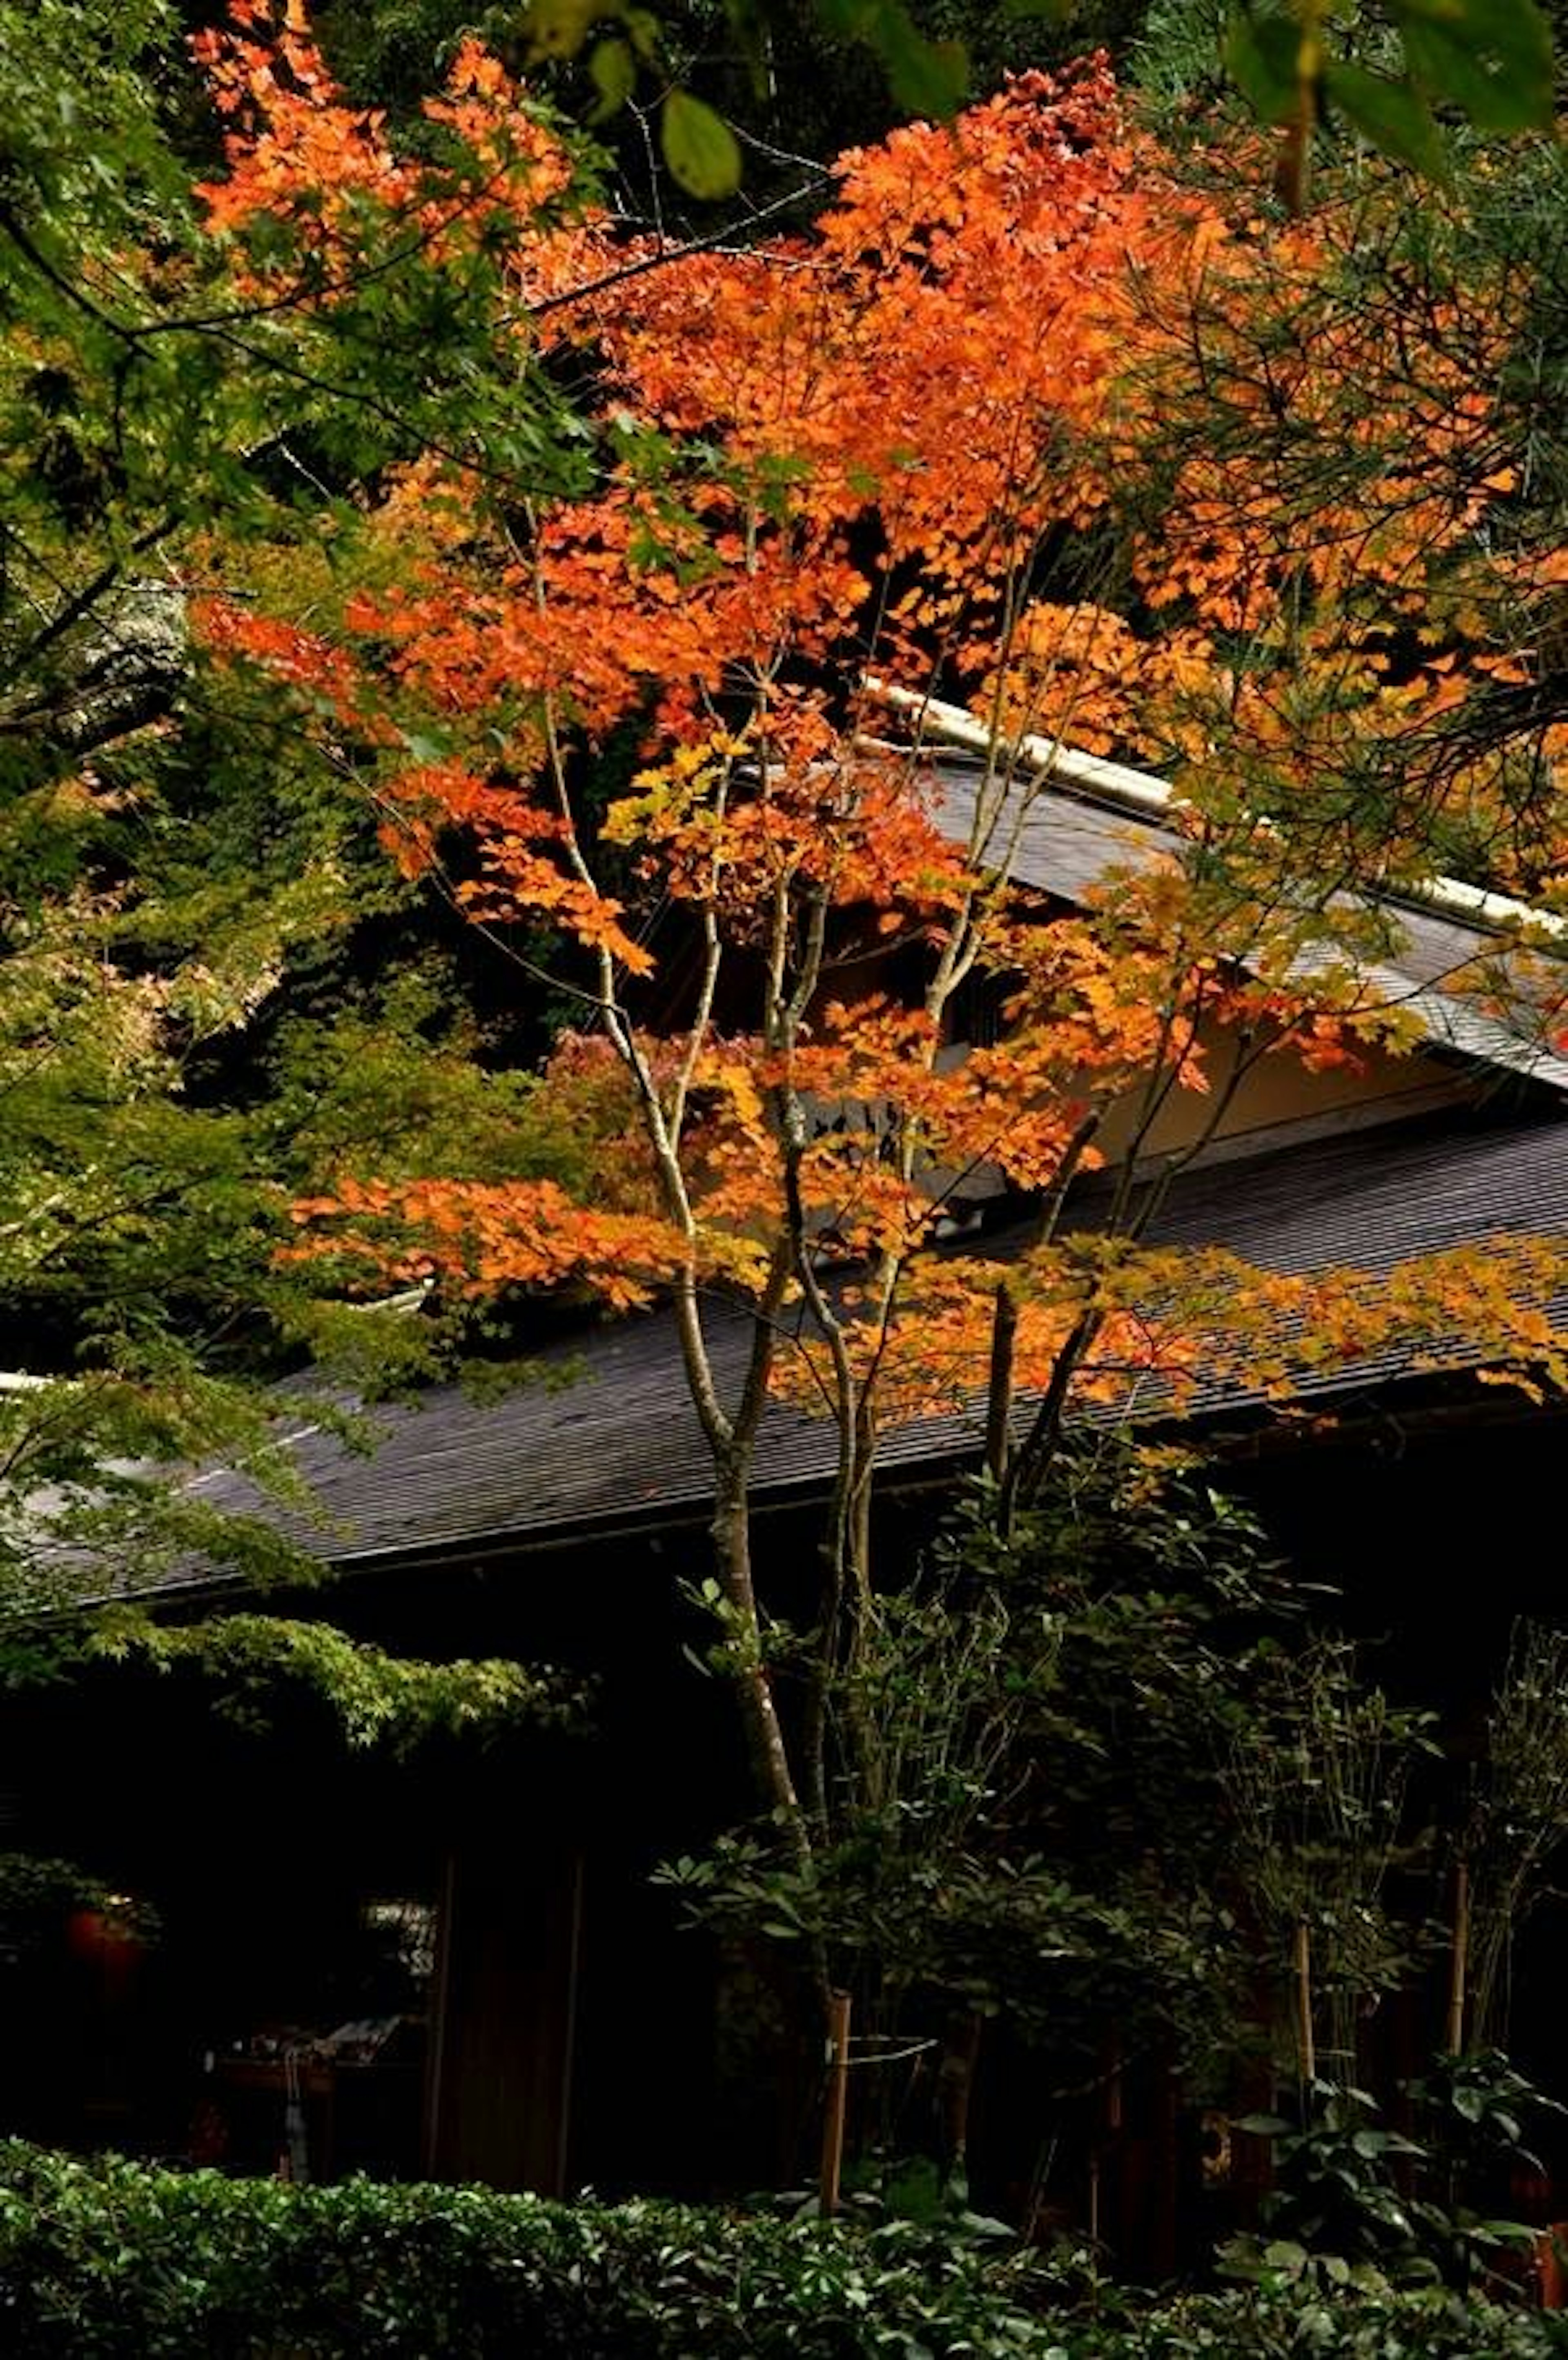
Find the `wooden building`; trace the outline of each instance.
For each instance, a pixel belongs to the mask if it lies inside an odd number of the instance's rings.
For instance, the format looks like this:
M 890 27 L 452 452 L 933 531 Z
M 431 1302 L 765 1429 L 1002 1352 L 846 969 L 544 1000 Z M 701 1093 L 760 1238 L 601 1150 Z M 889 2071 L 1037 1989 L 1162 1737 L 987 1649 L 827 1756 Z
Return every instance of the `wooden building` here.
M 675 1937 L 651 1867 L 709 1835 L 744 1777 L 726 1700 L 682 1653 L 702 1633 L 686 1588 L 703 1575 L 710 1469 L 666 1315 L 657 1311 L 559 1335 L 540 1354 L 541 1381 L 486 1403 L 453 1386 L 376 1413 L 380 1441 L 358 1456 L 301 1412 L 291 1447 L 327 1520 L 304 1533 L 337 1576 L 319 1611 L 398 1650 L 558 1662 L 598 1682 L 592 1736 L 521 1739 L 489 1755 L 452 1747 L 403 1765 L 352 1760 L 312 1710 L 267 1742 L 212 1722 L 194 1682 L 105 1674 L 64 1706 L 45 1696 L 21 1714 L 0 1778 L 15 1845 L 74 1858 L 161 1911 L 164 1939 L 147 1952 L 86 1928 L 68 1961 L 15 1961 L 5 2090 L 13 2125 L 42 2133 L 323 2172 L 355 2166 L 547 2190 L 735 2187 L 776 2181 L 815 2091 L 811 2059 L 777 2092 L 746 2094 L 723 2069 L 710 1953 Z M 1497 908 L 1390 907 L 1383 990 L 1412 1007 L 1422 1046 L 1317 1076 L 1278 1058 L 1236 1097 L 1219 1134 L 1169 1191 L 1154 1235 L 1173 1244 L 1222 1244 L 1269 1269 L 1367 1266 L 1510 1233 L 1568 1235 L 1568 1062 L 1550 1045 L 1537 949 L 1518 950 Z M 1397 1350 L 1303 1379 L 1293 1418 L 1232 1381 L 1187 1405 L 1290 1545 L 1301 1568 L 1399 1618 L 1411 1658 L 1439 1672 L 1527 1607 L 1556 1609 L 1562 1566 L 1534 1512 L 1568 1436 L 1561 1407 L 1473 1382 L 1459 1350 L 1441 1375 Z M 1159 813 L 1089 769 L 1077 786 L 1038 798 L 1021 841 L 1019 885 L 1065 906 L 1118 861 L 1160 857 L 1171 842 Z M 778 1404 L 765 1425 L 757 1491 L 768 1578 L 809 1566 L 833 1441 L 819 1423 Z M 889 1548 L 919 1546 L 943 1493 L 981 1452 L 977 1420 L 919 1419 L 887 1436 L 878 1503 Z M 223 1569 L 192 1567 L 167 1600 L 172 1612 L 245 1601 Z M 980 1181 L 972 1211 L 1005 1254 L 1009 1208 Z M 747 1322 L 715 1315 L 715 1352 L 740 1367 Z M 974 777 L 955 757 L 943 783 L 958 827 Z M 238 1504 L 245 1486 L 221 1471 L 191 1479 Z M 1095 1181 L 1076 1213 L 1094 1221 Z

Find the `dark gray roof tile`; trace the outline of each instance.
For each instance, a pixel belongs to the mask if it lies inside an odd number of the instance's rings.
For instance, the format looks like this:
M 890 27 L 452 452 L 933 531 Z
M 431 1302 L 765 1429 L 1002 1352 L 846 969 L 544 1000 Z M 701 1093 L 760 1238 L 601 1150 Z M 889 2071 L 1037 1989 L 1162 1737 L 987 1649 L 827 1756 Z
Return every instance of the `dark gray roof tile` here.
M 706 1449 L 684 1390 L 672 1320 L 660 1310 L 595 1327 L 539 1356 L 545 1380 L 575 1360 L 583 1373 L 564 1387 L 542 1381 L 484 1404 L 454 1386 L 433 1388 L 421 1405 L 376 1411 L 383 1437 L 371 1456 L 355 1455 L 302 1415 L 297 1452 L 332 1524 L 312 1544 L 343 1568 L 512 1544 L 528 1549 L 630 1526 L 701 1519 L 711 1487 Z M 1270 1269 L 1297 1273 L 1347 1262 L 1375 1270 L 1423 1252 L 1510 1233 L 1568 1235 L 1568 1117 L 1525 1121 L 1414 1125 L 1336 1138 L 1192 1171 L 1176 1183 L 1152 1234 L 1172 1243 L 1220 1245 Z M 833 1435 L 823 1423 L 778 1404 L 768 1411 L 758 1453 L 758 1497 L 780 1502 L 823 1484 L 832 1471 Z M 976 1418 L 927 1417 L 888 1433 L 882 1458 L 889 1475 L 975 1453 L 980 1440 Z M 1301 1398 L 1317 1399 L 1399 1377 L 1412 1363 L 1395 1350 L 1302 1380 Z M 721 1383 L 737 1383 L 748 1337 L 745 1317 L 717 1301 L 706 1312 Z M 221 1472 L 201 1478 L 207 1499 L 244 1506 L 252 1498 L 240 1477 Z M 1247 1396 L 1230 1386 L 1200 1395 L 1188 1414 L 1211 1415 L 1242 1406 Z M 1081 1218 L 1094 1220 L 1094 1189 L 1084 1192 Z
M 1568 1089 L 1568 1060 L 1552 1050 L 1548 1035 L 1562 1026 L 1568 992 L 1568 960 L 1523 948 L 1509 936 L 1388 898 L 1377 902 L 1390 934 L 1387 954 L 1367 971 L 1367 984 L 1379 1000 L 1411 1009 L 1430 1043 L 1478 1062 L 1526 1074 L 1558 1089 Z M 1183 839 L 1169 826 L 1054 785 L 1035 794 L 1021 823 L 1013 872 L 1018 882 L 1069 903 L 1076 903 L 1117 869 L 1139 870 L 1179 853 Z M 982 775 L 975 765 L 944 755 L 935 765 L 936 806 L 942 825 L 956 836 L 967 836 Z

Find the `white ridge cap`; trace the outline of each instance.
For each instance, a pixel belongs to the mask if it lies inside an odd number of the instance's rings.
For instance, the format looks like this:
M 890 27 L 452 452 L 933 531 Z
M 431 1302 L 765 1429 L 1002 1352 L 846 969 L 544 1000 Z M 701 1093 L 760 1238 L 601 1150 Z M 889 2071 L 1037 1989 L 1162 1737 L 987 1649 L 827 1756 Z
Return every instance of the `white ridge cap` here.
M 895 709 L 918 716 L 920 727 L 943 741 L 986 754 L 996 744 L 1009 746 L 1028 762 L 1067 785 L 1150 815 L 1164 816 L 1181 807 L 1181 800 L 1168 782 L 1154 775 L 1073 748 L 1060 740 L 1028 732 L 1014 739 L 996 736 L 962 708 L 868 674 L 864 683 L 867 694 Z M 1442 875 L 1374 888 L 1379 898 L 1420 904 L 1480 928 L 1499 932 L 1535 931 L 1568 946 L 1568 916 L 1542 910 L 1514 898 Z

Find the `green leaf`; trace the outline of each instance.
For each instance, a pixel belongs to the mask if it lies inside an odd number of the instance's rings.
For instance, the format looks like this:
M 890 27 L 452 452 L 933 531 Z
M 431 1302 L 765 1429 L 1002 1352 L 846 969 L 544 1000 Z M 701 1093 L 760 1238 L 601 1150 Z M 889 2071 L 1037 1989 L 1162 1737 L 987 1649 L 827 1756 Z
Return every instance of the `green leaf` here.
M 1407 83 L 1395 82 L 1341 60 L 1332 60 L 1325 66 L 1324 83 L 1328 97 L 1343 115 L 1379 152 L 1436 180 L 1447 178 L 1448 160 L 1442 136 L 1424 103 Z
M 1504 132 L 1551 127 L 1553 121 L 1553 56 L 1551 27 L 1534 0 L 1391 0 L 1391 11 L 1399 28 L 1411 81 L 1418 88 L 1460 110 L 1477 129 Z
M 816 14 L 832 38 L 857 42 L 870 49 L 881 62 L 893 95 L 909 113 L 945 120 L 962 104 L 968 89 L 968 54 L 958 40 L 933 41 L 920 30 L 903 0 L 816 0 Z
M 1530 2225 L 1513 2221 L 1500 2220 L 1477 2220 L 1470 2225 L 1470 2234 L 1477 2239 L 1507 2245 L 1514 2245 L 1525 2250 L 1533 2245 L 1541 2233 Z
M 918 29 L 899 0 L 880 0 L 871 14 L 865 37 L 883 60 L 892 95 L 912 115 L 944 120 L 955 113 L 966 95 L 968 82 L 968 56 L 961 41 L 931 41 Z
M 1279 124 L 1293 119 L 1301 104 L 1300 64 L 1302 42 L 1301 29 L 1292 19 L 1278 13 L 1258 17 L 1238 14 L 1232 18 L 1225 43 L 1225 63 L 1229 73 L 1258 116 L 1268 124 Z
M 589 72 L 600 97 L 587 117 L 590 124 L 600 125 L 616 114 L 634 92 L 637 77 L 637 62 L 629 44 L 616 36 L 599 40 L 589 57 Z
M 735 192 L 741 176 L 741 156 L 735 136 L 712 107 L 685 90 L 673 89 L 665 96 L 660 112 L 660 143 L 664 159 L 674 179 L 692 196 L 704 201 L 717 200 Z
M 1017 19 L 1043 18 L 1053 23 L 1064 23 L 1073 11 L 1073 0 L 1004 0 L 1005 14 Z
M 603 15 L 617 13 L 606 0 L 528 0 L 523 13 L 530 59 L 536 61 L 544 58 L 574 56 L 582 46 L 591 25 Z
M 955 39 L 931 42 L 918 35 L 908 46 L 889 51 L 887 60 L 889 86 L 898 101 L 912 114 L 945 121 L 957 112 L 967 93 L 969 78 L 968 57 L 964 44 Z

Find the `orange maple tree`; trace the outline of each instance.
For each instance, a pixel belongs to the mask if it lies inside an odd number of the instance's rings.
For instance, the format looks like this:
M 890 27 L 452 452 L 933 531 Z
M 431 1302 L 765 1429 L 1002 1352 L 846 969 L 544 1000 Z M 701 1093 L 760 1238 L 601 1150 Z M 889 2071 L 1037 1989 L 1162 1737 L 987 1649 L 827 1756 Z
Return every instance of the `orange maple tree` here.
M 811 234 L 734 253 L 658 254 L 590 212 L 552 218 L 562 166 L 495 61 L 466 45 L 434 116 L 475 160 L 464 202 L 434 210 L 420 174 L 331 91 L 296 8 L 275 35 L 260 5 L 205 50 L 237 127 L 213 222 L 250 240 L 256 289 L 316 257 L 323 304 L 349 272 L 366 192 L 460 273 L 473 241 L 500 254 L 520 385 L 539 365 L 588 384 L 593 481 L 550 497 L 446 449 L 416 453 L 366 508 L 354 585 L 328 622 L 208 601 L 211 642 L 291 683 L 323 748 L 376 796 L 388 850 L 502 943 L 545 924 L 565 943 L 581 1020 L 552 1061 L 553 1086 L 615 1109 L 626 1146 L 593 1205 L 548 1185 L 339 1178 L 298 1208 L 302 1250 L 480 1291 L 585 1284 L 617 1309 L 667 1304 L 713 1470 L 715 1570 L 760 1797 L 797 1848 L 820 1840 L 832 1812 L 824 1698 L 871 1599 L 870 1503 L 880 1438 L 898 1420 L 942 1410 L 975 1414 L 1004 1518 L 1044 1483 L 1071 1408 L 1152 1398 L 1173 1413 L 1198 1381 L 1286 1396 L 1302 1370 L 1399 1345 L 1440 1354 L 1462 1330 L 1508 1366 L 1560 1365 L 1541 1302 L 1556 1259 L 1526 1240 L 1382 1275 L 1286 1276 L 1147 1241 L 1171 1178 L 1214 1138 L 1265 1057 L 1323 1066 L 1410 1039 L 1410 1019 L 1366 978 L 1382 921 L 1364 899 L 1312 889 L 1332 823 L 1340 880 L 1429 856 L 1434 770 L 1392 831 L 1323 782 L 1347 778 L 1334 733 L 1426 733 L 1452 698 L 1475 521 L 1509 483 L 1439 336 L 1416 453 L 1401 458 L 1364 371 L 1393 325 L 1335 309 L 1318 224 L 1268 234 L 1189 195 L 1126 117 L 1104 67 L 1020 79 L 947 128 L 917 126 L 840 161 L 837 199 Z M 796 1738 L 778 1712 L 753 1575 L 751 1500 L 766 1404 L 779 1392 L 828 1415 L 836 1442 L 815 1658 Z M 1015 881 L 1020 842 L 1051 780 L 1019 741 L 1036 731 L 1180 763 L 1189 847 L 1134 852 L 1073 907 Z M 1249 431 L 1275 399 L 1341 437 L 1353 393 L 1367 433 L 1328 508 L 1227 445 L 1172 433 L 1159 527 L 1121 522 L 1181 375 L 1296 320 L 1285 377 L 1229 377 Z M 960 688 L 988 725 L 990 751 L 958 792 L 887 727 L 867 675 Z M 1020 1240 L 1006 1266 L 951 1232 L 981 1183 L 1020 1208 Z M 1122 602 L 1051 586 L 1114 545 L 1126 559 Z M 996 1038 L 964 1047 L 960 998 L 987 978 L 1004 1010 Z M 732 1382 L 713 1337 L 740 1319 L 746 1343 Z M 1073 1213 L 1074 1184 L 1105 1168 L 1092 1221 Z M 1408 630 L 1418 652 L 1399 670 L 1388 639 Z
M 1484 270 L 1459 243 L 1464 203 L 1433 202 L 1413 242 L 1397 176 L 1373 172 L 1300 222 L 1266 223 L 1234 191 L 1138 279 L 1121 403 L 1105 442 L 1127 573 L 1113 600 L 1041 601 L 1028 610 L 986 691 L 1008 727 L 1069 731 L 1087 749 L 1156 764 L 1196 810 L 1224 823 L 1239 808 L 1293 832 L 1307 868 L 1398 889 L 1448 869 L 1554 912 L 1568 893 L 1562 777 L 1568 731 L 1556 683 L 1557 596 L 1566 561 L 1558 508 L 1530 493 L 1535 393 L 1518 379 L 1532 297 L 1522 270 Z M 1562 979 L 1539 992 L 1546 1013 L 1561 1018 Z

